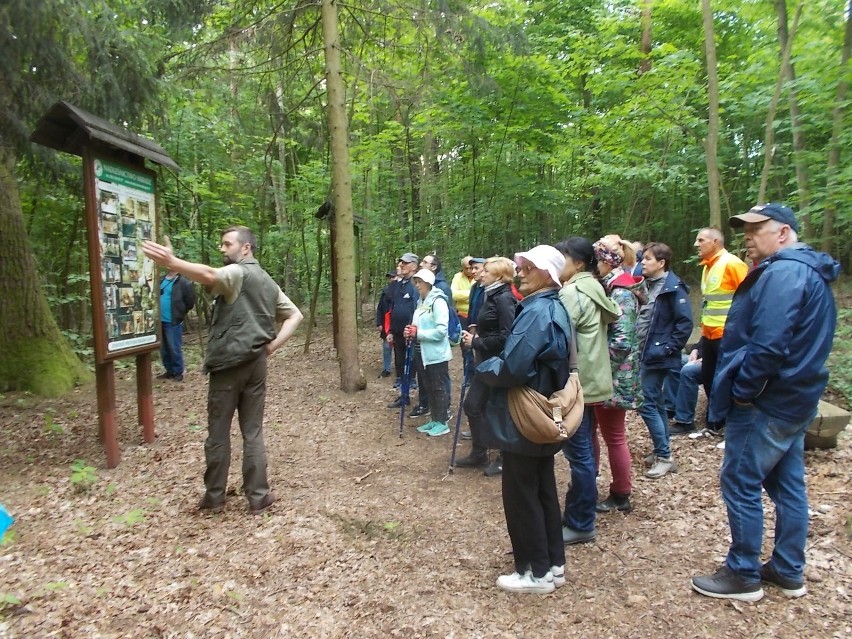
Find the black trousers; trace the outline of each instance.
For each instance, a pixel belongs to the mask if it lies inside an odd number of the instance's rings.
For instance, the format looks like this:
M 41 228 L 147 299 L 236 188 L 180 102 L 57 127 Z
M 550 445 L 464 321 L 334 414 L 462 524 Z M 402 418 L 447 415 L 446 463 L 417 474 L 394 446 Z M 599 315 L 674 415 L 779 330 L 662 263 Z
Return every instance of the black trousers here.
M 402 380 L 403 375 L 406 347 L 406 341 L 402 333 L 392 333 L 393 339 L 392 345 L 393 349 L 396 378 Z M 412 362 L 411 373 L 413 376 L 415 369 Z
M 468 419 L 472 440 L 471 455 L 477 457 L 483 457 L 487 455 L 487 447 L 481 443 L 483 430 L 485 426 L 485 409 L 490 393 L 490 387 L 481 381 L 474 375 L 466 394 L 464 404 L 464 411 Z
M 721 343 L 722 339 L 708 339 L 702 336 L 701 341 L 701 352 L 702 356 L 701 369 L 702 385 L 708 400 L 708 408 L 712 389 L 712 385 L 717 366 Z M 723 424 L 712 424 L 708 422 L 708 427 L 713 428 L 718 428 Z
M 534 457 L 503 451 L 502 493 L 505 516 L 512 546 L 516 572 L 522 574 L 529 568 L 535 577 L 542 577 L 554 566 L 564 566 L 565 554 L 561 528 L 561 513 L 557 491 L 553 456 Z

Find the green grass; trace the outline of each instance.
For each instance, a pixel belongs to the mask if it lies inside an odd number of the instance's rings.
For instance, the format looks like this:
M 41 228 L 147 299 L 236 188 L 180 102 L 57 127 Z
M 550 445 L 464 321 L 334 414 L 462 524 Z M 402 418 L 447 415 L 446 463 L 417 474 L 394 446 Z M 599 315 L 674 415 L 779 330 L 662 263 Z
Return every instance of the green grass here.
M 829 389 L 844 399 L 847 407 L 852 406 L 852 308 L 838 308 L 837 327 L 832 351 L 827 364 L 830 372 Z

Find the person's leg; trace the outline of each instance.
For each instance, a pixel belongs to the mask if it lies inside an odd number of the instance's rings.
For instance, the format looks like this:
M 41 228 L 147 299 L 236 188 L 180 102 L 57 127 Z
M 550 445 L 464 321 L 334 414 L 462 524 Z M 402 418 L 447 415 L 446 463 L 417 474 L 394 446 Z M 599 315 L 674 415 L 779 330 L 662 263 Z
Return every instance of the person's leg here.
M 471 453 L 465 458 L 457 460 L 457 464 L 464 462 L 461 466 L 476 466 L 486 464 L 488 460 L 487 453 L 487 447 L 481 443 L 482 432 L 485 422 L 484 412 L 490 392 L 490 387 L 474 376 L 466 393 L 463 408 L 468 420 L 471 436 Z
M 732 540 L 726 563 L 731 570 L 750 582 L 759 582 L 760 556 L 764 530 L 764 517 L 761 488 L 765 487 L 769 496 L 776 504 L 776 540 L 771 561 L 780 575 L 801 581 L 805 560 L 805 547 L 808 524 L 807 501 L 804 478 L 803 443 L 805 430 L 810 422 L 794 423 L 770 417 L 753 407 L 734 406 L 728 415 L 725 437 L 726 442 L 724 459 L 720 476 L 722 495 L 727 507 Z
M 529 568 L 535 577 L 544 576 L 551 566 L 547 532 L 544 527 L 545 515 L 539 495 L 539 471 L 536 458 L 504 452 L 503 459 L 502 489 L 504 509 L 508 531 L 512 545 L 516 572 L 523 574 Z
M 208 393 L 208 435 L 204 445 L 206 466 L 204 481 L 206 489 L 204 500 L 211 506 L 224 504 L 231 453 L 230 432 L 232 418 L 239 402 L 238 376 L 232 368 L 210 373 Z
M 251 507 L 258 507 L 269 492 L 267 476 L 267 461 L 262 427 L 263 423 L 267 358 L 265 350 L 253 361 L 243 365 L 245 369 L 243 387 L 240 396 L 238 410 L 239 422 L 243 438 L 243 463 L 242 470 L 245 494 Z
M 448 362 L 434 363 L 424 367 L 424 378 L 428 387 L 430 400 L 432 420 L 446 425 L 448 419 L 449 399 L 446 393 L 446 381 L 449 377 Z
M 393 339 L 392 346 L 394 354 L 394 360 L 396 376 L 398 380 L 402 380 L 404 368 L 406 349 L 406 341 L 402 334 L 393 333 Z
M 797 582 L 803 581 L 805 562 L 805 550 L 809 523 L 807 494 L 805 483 L 804 450 L 804 431 L 807 427 L 807 423 L 801 434 L 797 434 L 797 426 L 787 425 L 782 431 L 788 433 L 786 440 L 790 440 L 790 446 L 769 474 L 763 484 L 776 507 L 775 544 L 771 558 L 771 563 L 777 573 L 786 579 Z M 779 439 L 778 445 L 784 447 Z
M 666 413 L 663 404 L 663 384 L 669 372 L 667 369 L 649 369 L 642 366 L 640 373 L 644 401 L 638 412 L 645 422 L 654 445 L 654 452 L 657 458 L 667 459 L 671 457 L 667 424 L 667 420 L 663 420 L 661 413 Z
M 695 419 L 695 412 L 698 396 L 698 390 L 702 375 L 703 367 L 703 362 L 693 362 L 685 365 L 680 372 L 680 382 L 677 396 L 676 407 L 675 421 L 681 424 L 693 424 Z
M 565 547 L 561 533 L 562 520 L 555 474 L 554 456 L 537 457 L 539 497 L 543 515 L 543 525 L 547 540 L 548 558 L 547 567 L 560 567 L 565 565 Z
M 174 325 L 175 329 L 172 342 L 174 370 L 175 377 L 182 377 L 184 370 L 184 361 L 182 349 L 183 335 L 184 328 L 182 322 Z
M 719 352 L 722 339 L 712 340 L 702 338 L 702 356 L 701 377 L 703 386 L 709 403 L 709 399 L 711 395 L 713 378 L 714 378 L 717 366 Z M 707 428 L 720 434 L 725 426 L 724 422 L 712 423 L 708 421 Z
M 429 384 L 424 380 L 425 374 L 424 366 L 422 360 L 422 354 L 419 345 L 415 345 L 413 351 L 413 361 L 412 370 L 414 370 L 414 362 L 416 362 L 416 366 L 418 385 L 418 401 L 416 406 L 428 410 L 430 403 L 430 391 Z
M 388 371 L 388 374 L 391 370 L 392 362 L 392 349 L 385 339 L 382 339 L 383 368 L 382 372 Z
M 591 437 L 594 417 L 592 406 L 585 406 L 581 424 L 575 434 L 563 444 L 563 452 L 570 463 L 571 483 L 566 495 L 563 522 L 571 530 L 581 532 L 592 532 L 595 527 L 595 508 L 597 500 L 596 475 L 593 454 L 593 449 Z
M 610 494 L 623 497 L 629 496 L 632 491 L 632 480 L 631 459 L 626 436 L 626 411 L 622 409 L 599 406 L 595 406 L 594 410 L 597 423 L 606 444 L 612 477 L 612 481 L 610 485 Z
M 169 377 L 173 376 L 172 370 L 173 368 L 173 364 L 171 356 L 171 349 L 169 341 L 169 334 L 168 327 L 170 323 L 165 322 L 161 322 L 161 332 L 162 338 L 160 350 L 161 360 L 165 373 Z
M 680 384 L 681 368 L 674 368 L 668 370 L 663 386 L 664 394 L 664 404 L 667 412 L 667 416 L 674 413 L 676 409 L 677 396 L 679 391 Z
M 161 322 L 162 327 L 163 343 L 161 346 L 161 355 L 163 358 L 163 364 L 166 371 L 170 376 L 175 377 L 182 375 L 184 371 L 182 351 L 182 333 L 183 329 L 181 324 Z

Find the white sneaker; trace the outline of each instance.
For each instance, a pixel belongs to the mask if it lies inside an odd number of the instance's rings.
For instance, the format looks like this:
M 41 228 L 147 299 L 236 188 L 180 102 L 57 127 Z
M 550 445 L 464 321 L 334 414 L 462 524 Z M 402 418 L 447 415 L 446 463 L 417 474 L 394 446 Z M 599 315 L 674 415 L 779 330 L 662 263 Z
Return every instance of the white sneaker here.
M 551 566 L 550 572 L 555 587 L 562 587 L 566 583 L 565 576 L 564 565 L 562 566 Z
M 529 570 L 523 575 L 516 572 L 509 575 L 505 575 L 498 577 L 496 584 L 501 589 L 511 592 L 520 593 L 547 594 L 555 591 L 555 585 L 553 577 L 550 572 L 546 573 L 543 577 L 535 578 Z
M 677 472 L 677 464 L 673 457 L 665 458 L 657 457 L 656 462 L 645 474 L 646 477 L 654 479 L 660 478 L 669 473 L 673 473 Z

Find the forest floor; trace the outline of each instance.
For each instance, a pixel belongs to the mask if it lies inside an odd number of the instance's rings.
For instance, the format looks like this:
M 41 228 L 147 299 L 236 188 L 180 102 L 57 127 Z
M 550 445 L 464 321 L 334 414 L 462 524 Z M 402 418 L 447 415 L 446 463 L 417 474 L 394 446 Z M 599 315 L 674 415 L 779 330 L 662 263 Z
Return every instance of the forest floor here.
M 17 519 L 0 553 L 0 637 L 174 637 L 407 637 L 648 637 L 840 638 L 852 636 L 852 518 L 850 474 L 852 439 L 844 432 L 837 448 L 806 453 L 811 516 L 806 597 L 790 601 L 770 586 L 762 602 L 747 604 L 708 599 L 692 592 L 688 581 L 693 574 L 713 572 L 725 556 L 730 535 L 717 477 L 723 453 L 712 439 L 672 439 L 680 472 L 654 482 L 643 477 L 642 459 L 651 447 L 647 431 L 635 414 L 630 416 L 629 434 L 635 474 L 634 513 L 599 516 L 596 542 L 567 548 L 566 585 L 547 596 L 507 594 L 494 586 L 497 576 L 514 569 L 502 510 L 500 480 L 470 469 L 447 473 L 452 439 L 422 436 L 413 429 L 423 421 L 406 418 L 403 437 L 398 437 L 399 412 L 385 408 L 394 397 L 389 379 L 378 379 L 380 341 L 365 332 L 361 351 L 369 388 L 351 396 L 338 391 L 339 374 L 326 325 L 317 330 L 309 356 L 295 340 L 270 361 L 265 429 L 271 485 L 279 500 L 262 516 L 249 515 L 240 492 L 241 439 L 235 426 L 230 495 L 224 513 L 204 516 L 194 509 L 203 491 L 206 379 L 198 370 L 198 346 L 188 346 L 192 368 L 183 383 L 155 382 L 156 444 L 142 445 L 135 404 L 135 372 L 129 367 L 116 372 L 123 462 L 107 471 L 98 441 L 95 389 L 87 386 L 54 401 L 13 393 L 0 396 L 0 500 Z M 557 455 L 557 476 L 563 495 L 569 473 L 566 460 Z M 767 498 L 767 553 L 771 544 L 774 510 Z M 604 455 L 598 489 L 608 491 L 609 472 Z M 72 463 L 84 459 L 91 468 L 72 475 Z M 456 350 L 452 378 L 460 380 L 460 359 Z

